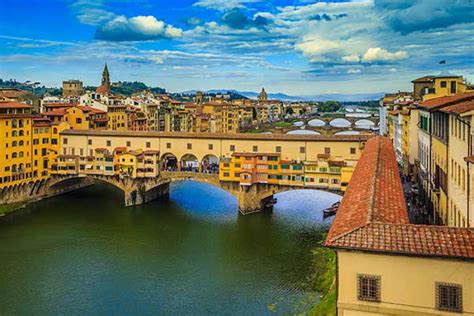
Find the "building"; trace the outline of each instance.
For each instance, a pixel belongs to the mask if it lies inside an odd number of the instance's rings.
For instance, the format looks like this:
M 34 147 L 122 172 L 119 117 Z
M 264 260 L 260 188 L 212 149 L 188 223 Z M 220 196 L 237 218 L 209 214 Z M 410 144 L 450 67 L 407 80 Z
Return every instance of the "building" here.
M 470 198 L 467 194 L 469 172 L 465 158 L 469 156 L 470 146 L 468 141 L 459 141 L 458 137 L 452 135 L 464 135 L 464 139 L 469 139 L 465 126 L 462 131 L 462 126 L 468 124 L 465 119 L 466 124 L 452 118 L 457 116 L 457 112 L 469 107 L 470 102 L 474 99 L 474 92 L 454 95 L 435 98 L 421 102 L 418 106 L 420 120 L 419 124 L 419 151 L 420 161 L 419 180 L 423 198 L 432 218 L 432 222 L 442 224 L 459 226 L 468 225 L 471 221 L 471 214 L 467 210 L 467 206 L 462 207 L 459 205 L 466 205 Z
M 423 100 L 424 101 L 435 98 L 443 96 L 447 96 L 465 93 L 465 92 L 469 92 L 471 87 L 467 84 L 462 76 L 452 74 L 448 72 L 443 72 L 436 76 L 426 76 L 416 79 L 411 82 L 413 83 L 414 99 L 417 101 Z
M 68 81 L 63 81 L 63 91 L 62 96 L 65 97 L 78 97 L 82 95 L 83 91 L 83 85 L 82 81 L 78 80 L 66 80 Z
M 104 94 L 106 95 L 110 94 L 110 90 L 111 84 L 110 77 L 107 65 L 107 63 L 105 63 L 104 69 L 103 69 L 101 85 L 98 88 L 97 86 L 96 92 L 100 94 Z
M 325 245 L 336 251 L 337 315 L 444 315 L 471 314 L 474 310 L 474 229 L 410 224 L 395 156 L 391 142 L 387 138 L 375 137 L 368 141 L 362 155 L 356 168 L 326 239 Z
M 260 102 L 264 101 L 263 102 L 268 100 L 268 96 L 264 88 L 263 87 L 259 95 L 258 96 L 258 101 Z

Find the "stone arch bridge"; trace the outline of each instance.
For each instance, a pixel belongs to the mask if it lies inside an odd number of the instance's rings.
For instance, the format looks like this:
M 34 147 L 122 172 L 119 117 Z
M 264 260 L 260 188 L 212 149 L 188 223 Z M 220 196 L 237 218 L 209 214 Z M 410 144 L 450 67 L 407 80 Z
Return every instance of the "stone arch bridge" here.
M 180 181 L 194 181 L 213 185 L 231 194 L 237 199 L 239 208 L 242 214 L 257 212 L 265 208 L 269 200 L 273 198 L 274 194 L 291 190 L 304 189 L 311 189 L 322 190 L 342 195 L 342 191 L 307 187 L 259 183 L 248 186 L 241 186 L 238 182 L 220 181 L 218 175 L 194 172 L 176 171 L 162 171 L 158 177 L 150 178 L 134 178 L 118 176 L 69 174 L 70 175 L 54 175 L 47 179 L 29 182 L 18 185 L 3 188 L 0 192 L 0 204 L 16 203 L 26 201 L 34 201 L 72 191 L 99 182 L 107 183 L 123 191 L 125 207 L 143 204 L 168 194 L 170 183 Z

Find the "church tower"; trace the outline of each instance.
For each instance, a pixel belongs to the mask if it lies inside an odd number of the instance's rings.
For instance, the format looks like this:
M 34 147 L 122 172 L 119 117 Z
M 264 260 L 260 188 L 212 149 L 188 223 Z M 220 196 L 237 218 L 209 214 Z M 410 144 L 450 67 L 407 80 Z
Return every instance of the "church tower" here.
M 268 100 L 268 96 L 264 88 L 263 87 L 258 97 L 258 101 L 263 102 L 267 101 Z
M 104 68 L 102 75 L 102 85 L 109 85 L 110 87 L 110 78 L 108 69 L 107 64 L 106 62 Z
M 102 77 L 101 86 L 97 87 L 96 92 L 102 94 L 109 94 L 110 92 L 110 77 L 107 65 L 107 63 L 106 62 L 103 70 Z

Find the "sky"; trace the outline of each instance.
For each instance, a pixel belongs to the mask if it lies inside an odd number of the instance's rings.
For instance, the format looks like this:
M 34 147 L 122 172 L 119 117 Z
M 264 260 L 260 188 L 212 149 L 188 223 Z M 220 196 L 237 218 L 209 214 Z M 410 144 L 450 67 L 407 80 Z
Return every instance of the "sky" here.
M 362 1 L 336 0 L 319 2 L 308 0 L 98 0 L 0 0 L 0 78 L 37 81 L 48 86 L 60 86 L 63 80 L 78 79 L 89 85 L 99 85 L 104 62 L 108 64 L 112 81 L 141 81 L 149 85 L 163 87 L 172 92 L 191 90 L 234 89 L 245 91 L 258 91 L 264 86 L 268 92 L 280 92 L 292 95 L 310 95 L 328 93 L 375 93 L 411 89 L 411 80 L 424 75 L 435 75 L 443 71 L 461 75 L 474 82 L 474 0 L 374 0 Z M 438 64 L 444 59 L 447 64 Z

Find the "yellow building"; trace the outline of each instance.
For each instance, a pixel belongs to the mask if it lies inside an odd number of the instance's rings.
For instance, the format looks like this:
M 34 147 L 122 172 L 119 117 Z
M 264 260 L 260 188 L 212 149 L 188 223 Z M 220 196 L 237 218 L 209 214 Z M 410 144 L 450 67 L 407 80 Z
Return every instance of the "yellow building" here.
M 430 132 L 429 156 L 431 160 L 428 166 L 428 177 L 429 181 L 428 196 L 432 204 L 433 222 L 447 225 L 463 227 L 472 226 L 471 211 L 469 206 L 470 196 L 469 163 L 465 160 L 472 152 L 472 146 L 469 139 L 471 133 L 469 125 L 470 119 L 469 115 L 474 97 L 474 92 L 432 99 L 422 102 L 418 109 L 424 113 L 429 113 L 430 126 Z
M 440 109 L 441 112 L 449 114 L 449 120 L 448 173 L 447 182 L 449 193 L 449 201 L 448 210 L 444 215 L 444 223 L 450 226 L 465 227 L 474 227 L 473 196 L 472 190 L 474 186 L 472 169 L 474 169 L 472 165 L 473 150 L 472 147 L 473 132 L 472 128 L 474 121 L 474 95 L 473 98 L 446 106 Z
M 32 138 L 32 123 L 33 125 L 32 107 L 26 104 L 17 102 L 0 102 L 0 188 L 6 187 L 28 182 L 34 180 L 33 171 L 33 157 L 31 140 Z
M 337 314 L 346 316 L 359 315 L 470 315 L 474 312 L 474 233 L 473 229 L 410 224 L 392 143 L 387 138 L 377 137 L 369 140 L 341 203 L 324 244 L 336 251 Z
M 120 131 L 124 131 L 127 130 L 127 120 L 126 105 L 115 105 L 111 106 L 108 106 L 107 113 L 108 122 L 107 123 L 107 129 L 112 130 Z
M 412 81 L 414 88 L 414 94 L 415 100 L 424 100 L 424 101 L 444 96 L 448 96 L 460 94 L 472 91 L 468 85 L 467 85 L 463 76 L 454 75 L 448 72 L 443 72 L 437 76 L 426 76 L 416 79 Z

